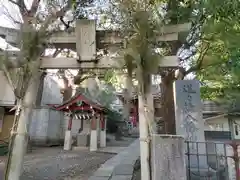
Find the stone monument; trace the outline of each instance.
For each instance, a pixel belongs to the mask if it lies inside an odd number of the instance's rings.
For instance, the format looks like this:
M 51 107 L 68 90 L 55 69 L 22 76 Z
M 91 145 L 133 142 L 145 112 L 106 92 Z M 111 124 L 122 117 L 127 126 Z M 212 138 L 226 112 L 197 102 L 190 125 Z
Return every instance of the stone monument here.
M 160 180 L 158 179 L 167 180 L 187 180 L 184 153 L 185 155 L 184 148 L 184 138 L 180 136 L 168 135 L 164 135 L 154 134 L 152 135 L 151 148 L 152 146 L 151 151 L 152 159 L 151 157 L 152 171 L 152 179 L 155 180 Z
M 200 91 L 199 82 L 195 80 L 177 80 L 174 84 L 174 93 L 175 109 L 176 131 L 177 135 L 182 135 L 188 143 L 188 147 L 186 149 L 190 155 L 189 155 L 191 168 L 208 168 L 206 156 L 199 156 L 199 154 L 206 154 L 206 147 L 205 143 L 204 128 L 204 124 L 202 112 L 202 103 L 200 97 Z M 201 143 L 195 143 L 197 142 L 203 142 Z

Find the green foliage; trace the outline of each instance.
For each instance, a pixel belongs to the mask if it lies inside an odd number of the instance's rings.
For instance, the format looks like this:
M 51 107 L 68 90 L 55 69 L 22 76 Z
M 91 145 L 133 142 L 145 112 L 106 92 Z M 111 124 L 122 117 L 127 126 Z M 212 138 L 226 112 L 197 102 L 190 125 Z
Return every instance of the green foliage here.
M 153 12 L 154 8 L 148 1 L 137 1 L 133 0 L 129 1 L 123 0 L 116 0 L 115 2 L 117 11 L 119 16 L 118 18 L 121 19 L 122 35 L 125 40 L 125 46 L 122 52 L 124 57 L 125 64 L 128 74 L 128 76 L 132 76 L 133 73 L 136 73 L 136 78 L 139 84 L 139 89 L 140 93 L 144 94 L 150 91 L 149 87 L 151 74 L 157 73 L 159 67 L 158 66 L 159 62 L 161 59 L 161 55 L 156 53 L 154 44 L 156 44 L 157 35 L 156 28 L 160 28 L 160 24 L 158 24 Z
M 195 1 L 182 1 L 170 0 L 165 2 L 167 5 L 167 17 L 170 23 L 183 22 L 192 22 L 192 29 L 187 41 L 184 45 L 183 48 L 189 52 L 190 56 L 185 59 L 183 58 L 191 67 L 185 72 L 196 74 L 198 79 L 204 84 L 201 88 L 201 94 L 203 99 L 212 99 L 216 100 L 223 99 L 230 101 L 238 96 L 239 92 L 239 73 L 240 41 L 240 20 L 239 22 L 240 14 L 239 12 L 240 4 L 239 0 L 229 0 L 217 1 L 219 0 L 205 1 L 201 0 Z M 161 0 L 156 2 L 164 3 Z
M 122 116 L 119 112 L 112 110 L 109 108 L 109 110 L 108 108 L 106 112 L 107 116 L 107 119 L 110 121 L 120 121 L 122 118 Z
M 208 1 L 208 11 L 212 13 L 212 14 L 207 20 L 203 27 L 203 41 L 209 43 L 209 47 L 206 53 L 206 55 L 203 61 L 203 69 L 197 72 L 197 76 L 205 85 L 202 89 L 202 94 L 203 98 L 214 99 L 224 99 L 228 101 L 238 98 L 240 91 L 239 87 L 240 79 L 240 62 L 240 47 L 240 20 L 239 22 L 240 15 L 239 11 L 240 5 L 240 1 Z
M 107 113 L 106 111 L 107 117 L 107 127 L 108 133 L 116 133 L 117 131 L 118 126 L 118 122 L 122 119 L 122 115 L 119 113 L 110 109 L 107 109 Z
M 106 86 L 100 89 L 99 90 L 98 96 L 96 97 L 97 99 L 104 107 L 109 108 L 110 108 L 110 106 L 116 98 L 115 93 L 114 94 L 115 90 L 112 86 L 108 85 L 106 85 Z
M 105 73 L 104 78 L 104 83 L 105 81 L 108 85 L 109 84 L 113 86 L 116 86 L 118 84 L 117 73 L 115 70 L 109 70 Z
M 101 83 L 100 86 L 96 86 L 95 89 L 91 89 L 91 92 L 87 87 L 85 88 L 80 88 L 79 86 L 79 91 L 85 95 L 87 97 L 93 101 L 94 101 L 100 104 L 106 108 L 110 108 L 111 106 L 111 105 L 116 98 L 115 92 L 115 88 L 109 84 L 107 84 Z

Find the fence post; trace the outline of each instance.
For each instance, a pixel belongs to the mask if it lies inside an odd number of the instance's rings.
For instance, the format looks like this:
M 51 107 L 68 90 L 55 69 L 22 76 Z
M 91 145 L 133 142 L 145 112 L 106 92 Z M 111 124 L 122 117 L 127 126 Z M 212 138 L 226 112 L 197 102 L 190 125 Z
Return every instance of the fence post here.
M 232 146 L 233 152 L 233 157 L 232 157 L 234 161 L 235 167 L 236 176 L 236 180 L 240 180 L 239 166 L 239 162 L 238 149 L 239 144 L 235 141 L 234 141 L 228 145 Z

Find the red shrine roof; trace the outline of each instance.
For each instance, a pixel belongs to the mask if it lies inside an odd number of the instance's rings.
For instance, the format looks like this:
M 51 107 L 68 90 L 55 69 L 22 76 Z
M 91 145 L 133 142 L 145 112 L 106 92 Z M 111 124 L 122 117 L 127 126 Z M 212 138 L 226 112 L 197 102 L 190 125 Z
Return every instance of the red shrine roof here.
M 104 111 L 105 109 L 101 104 L 95 101 L 91 100 L 87 96 L 80 92 L 77 93 L 77 94 L 72 97 L 68 100 L 59 105 L 60 104 L 46 104 L 49 106 L 55 109 L 55 110 L 62 111 L 73 110 L 77 107 L 78 109 L 76 110 L 90 110 L 90 107 L 95 110 L 100 111 Z M 88 106 L 88 108 L 82 106 L 84 105 L 79 106 L 77 106 L 77 103 L 80 101 L 84 103 L 84 104 Z

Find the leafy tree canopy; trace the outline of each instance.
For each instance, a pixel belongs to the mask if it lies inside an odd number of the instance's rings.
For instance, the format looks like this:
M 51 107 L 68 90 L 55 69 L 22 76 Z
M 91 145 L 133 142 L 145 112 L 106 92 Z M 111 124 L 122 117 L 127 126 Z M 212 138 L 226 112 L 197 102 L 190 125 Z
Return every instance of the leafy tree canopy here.
M 208 3 L 211 5 L 209 9 L 216 13 L 209 17 L 207 23 L 203 27 L 203 35 L 202 42 L 207 43 L 208 48 L 202 61 L 202 66 L 198 72 L 197 70 L 197 78 L 204 84 L 201 90 L 203 98 L 208 99 L 220 99 L 231 100 L 237 97 L 239 92 L 239 84 L 240 80 L 239 77 L 240 63 L 239 59 L 240 55 L 240 30 L 240 24 L 239 17 L 240 19 L 240 14 L 238 10 L 240 7 L 240 1 L 212 1 Z

